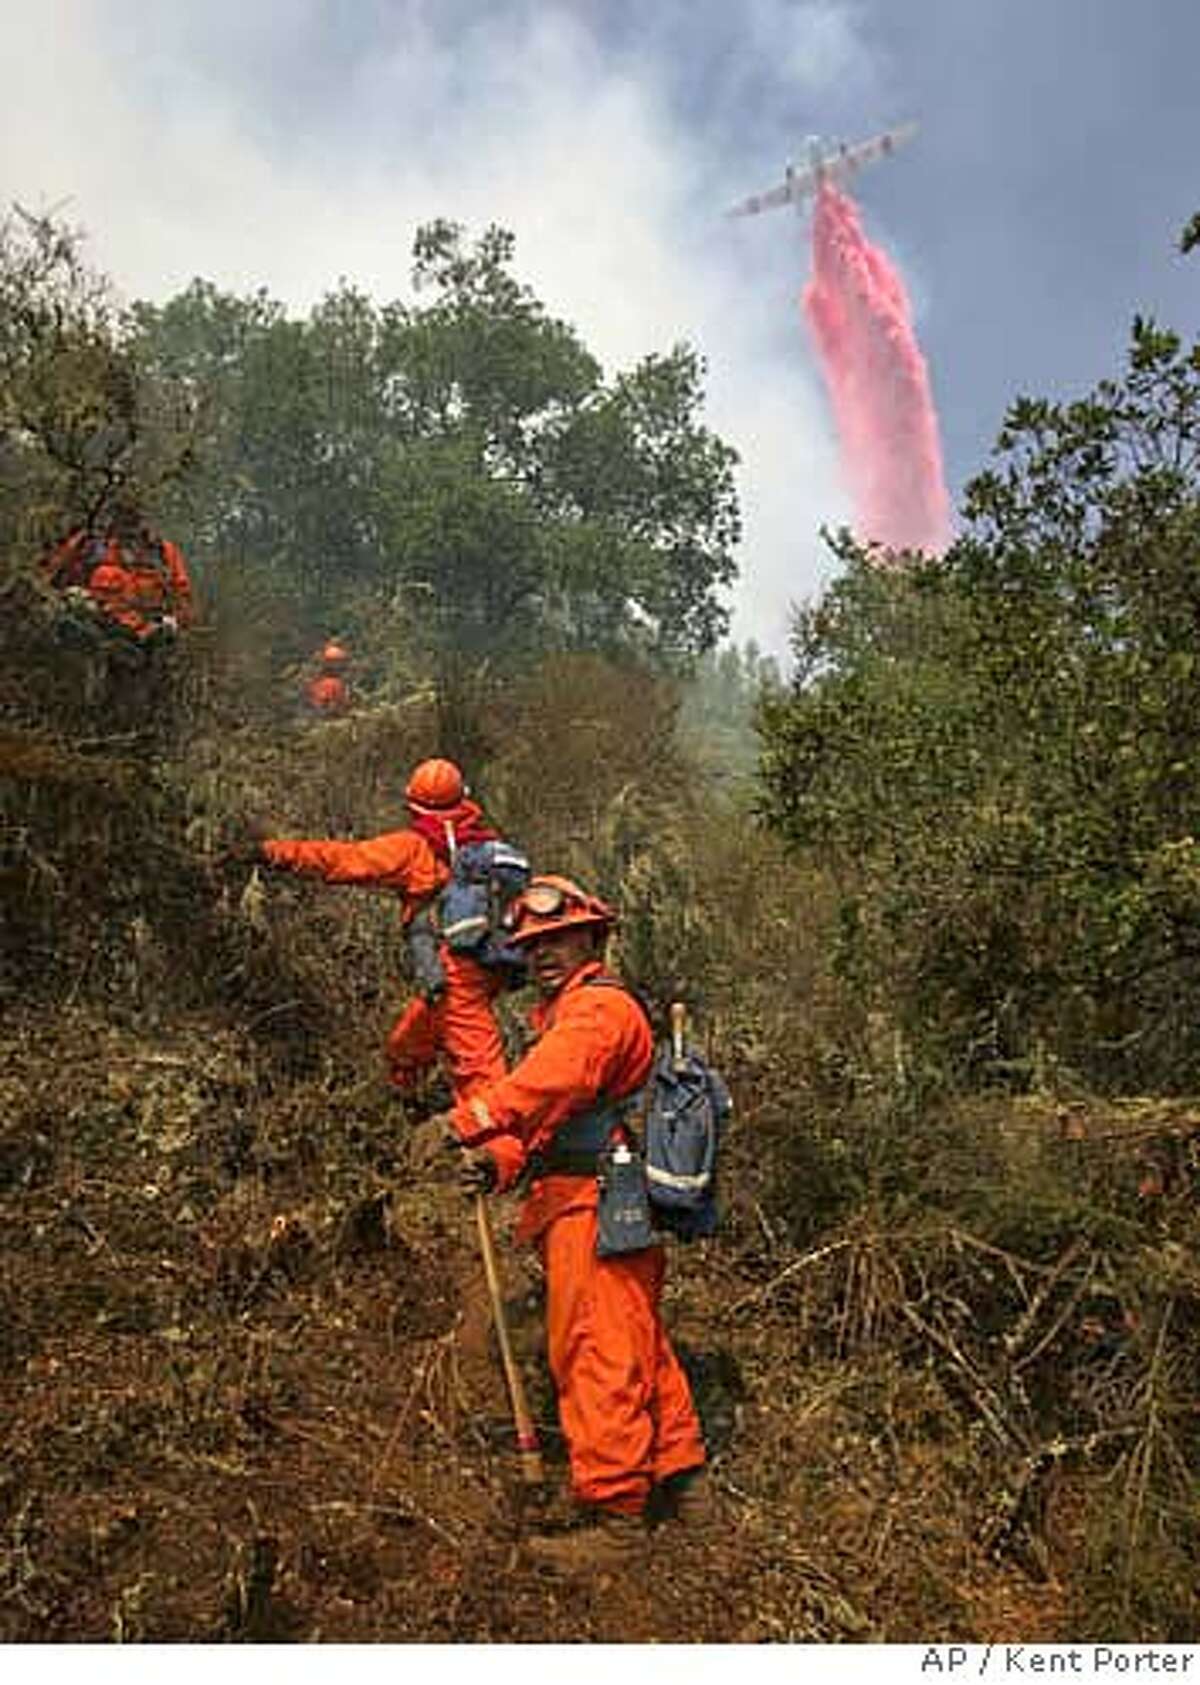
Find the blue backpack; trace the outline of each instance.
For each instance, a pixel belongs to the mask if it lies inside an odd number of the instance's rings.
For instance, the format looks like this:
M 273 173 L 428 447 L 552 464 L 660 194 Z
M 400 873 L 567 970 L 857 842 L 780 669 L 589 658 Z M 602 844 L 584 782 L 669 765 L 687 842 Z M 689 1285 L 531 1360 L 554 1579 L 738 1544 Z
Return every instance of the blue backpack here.
M 637 1112 L 642 1121 L 642 1146 L 649 1199 L 655 1224 L 686 1241 L 709 1237 L 718 1229 L 717 1169 L 720 1138 L 732 1114 L 732 1102 L 724 1081 L 691 1045 L 678 1049 L 669 1042 L 660 1049 Z
M 438 903 L 438 922 L 441 938 L 453 953 L 468 954 L 488 967 L 524 966 L 520 952 L 509 945 L 503 919 L 508 906 L 530 881 L 531 869 L 527 857 L 506 841 L 498 838 L 459 847 L 454 854 L 451 879 L 442 891 Z
M 723 1079 L 710 1067 L 696 1048 L 683 1042 L 683 1008 L 677 1004 L 671 1008 L 672 1036 L 658 1050 L 645 1087 L 618 1105 L 620 1121 L 636 1133 L 652 1226 L 686 1241 L 710 1237 L 718 1229 L 717 1173 L 720 1138 L 732 1114 L 732 1101 Z M 602 975 L 590 978 L 590 986 L 624 987 L 649 1019 L 650 1013 L 636 992 L 611 976 Z M 587 1114 L 589 1133 L 595 1135 L 594 1119 L 612 1123 L 611 1111 L 602 1106 Z M 608 1135 L 603 1127 L 599 1139 Z

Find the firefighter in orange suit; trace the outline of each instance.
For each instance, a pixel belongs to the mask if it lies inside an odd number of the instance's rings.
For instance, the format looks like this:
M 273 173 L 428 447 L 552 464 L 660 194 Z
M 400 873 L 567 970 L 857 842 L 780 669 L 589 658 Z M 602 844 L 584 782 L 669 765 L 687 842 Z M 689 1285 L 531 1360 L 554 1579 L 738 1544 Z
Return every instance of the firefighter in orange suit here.
M 686 1377 L 664 1331 L 659 1310 L 665 1263 L 660 1245 L 616 1256 L 597 1257 L 597 1154 L 569 1145 L 587 1138 L 593 1118 L 613 1118 L 613 1107 L 643 1087 L 652 1065 L 653 1037 L 643 1007 L 604 967 L 604 948 L 615 917 L 610 907 L 565 877 L 535 876 L 516 903 L 510 941 L 526 950 L 540 999 L 532 1018 L 538 1040 L 509 1074 L 459 1101 L 443 1118 L 429 1120 L 414 1157 L 436 1163 L 439 1146 L 461 1149 L 459 1176 L 468 1192 L 527 1186 L 516 1238 L 538 1247 L 546 1277 L 548 1356 L 569 1456 L 573 1494 L 592 1512 L 587 1527 L 527 1542 L 530 1555 L 554 1571 L 574 1576 L 620 1566 L 639 1556 L 645 1535 L 645 1509 L 653 1487 L 662 1487 L 668 1510 L 685 1520 L 700 1520 L 709 1502 L 703 1441 Z
M 258 844 L 261 860 L 271 868 L 318 877 L 326 882 L 392 890 L 401 896 L 401 923 L 407 928 L 423 913 L 449 879 L 452 848 L 496 836 L 483 822 L 481 808 L 467 796 L 462 773 L 453 762 L 436 757 L 417 765 L 404 791 L 411 821 L 405 828 L 360 841 L 269 839 Z M 400 1090 L 410 1089 L 440 1054 L 444 1058 L 456 1101 L 503 1077 L 506 1067 L 503 1042 L 492 1004 L 501 980 L 470 956 L 452 953 L 442 943 L 439 952 L 445 985 L 431 998 L 419 996 L 409 1003 L 387 1036 L 387 1056 L 392 1080 Z
M 305 688 L 305 697 L 309 707 L 315 714 L 325 717 L 334 717 L 344 714 L 350 706 L 350 692 L 346 674 L 349 662 L 349 651 L 336 640 L 330 640 L 321 649 L 317 658 L 317 671 L 309 680 Z
M 136 511 L 122 507 L 114 511 L 110 530 L 101 538 L 81 528 L 71 533 L 48 557 L 42 568 L 50 583 L 87 603 L 101 626 L 117 631 L 142 648 L 165 643 L 192 624 L 195 616 L 191 579 L 179 547 L 144 525 Z

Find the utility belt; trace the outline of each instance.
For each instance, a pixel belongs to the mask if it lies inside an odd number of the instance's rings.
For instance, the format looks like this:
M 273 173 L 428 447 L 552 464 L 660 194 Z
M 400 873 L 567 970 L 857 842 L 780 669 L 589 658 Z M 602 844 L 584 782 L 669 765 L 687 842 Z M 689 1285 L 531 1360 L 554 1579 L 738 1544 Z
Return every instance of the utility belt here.
M 633 1096 L 617 1101 L 603 1102 L 570 1119 L 555 1135 L 547 1147 L 530 1155 L 524 1174 L 531 1180 L 547 1175 L 595 1177 L 599 1191 L 596 1250 L 600 1258 L 645 1250 L 657 1242 L 650 1210 L 645 1165 L 635 1136 L 629 1126 L 638 1098 Z
M 632 1108 L 630 1100 L 603 1101 L 573 1117 L 557 1131 L 547 1146 L 530 1155 L 523 1174 L 531 1180 L 550 1174 L 559 1175 L 594 1176 L 599 1172 L 601 1157 L 615 1128 L 625 1123 Z

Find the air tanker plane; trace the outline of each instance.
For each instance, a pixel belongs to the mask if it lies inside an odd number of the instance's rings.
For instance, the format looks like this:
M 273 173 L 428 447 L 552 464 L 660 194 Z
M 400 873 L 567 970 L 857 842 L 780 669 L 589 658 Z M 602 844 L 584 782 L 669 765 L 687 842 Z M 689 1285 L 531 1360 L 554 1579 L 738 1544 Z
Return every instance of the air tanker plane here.
M 788 162 L 783 182 L 761 194 L 751 196 L 729 209 L 728 216 L 751 215 L 790 203 L 802 210 L 807 200 L 815 196 L 824 183 L 839 185 L 866 166 L 891 155 L 894 150 L 912 138 L 917 128 L 916 122 L 908 122 L 856 144 L 824 147 L 817 137 L 809 137 L 806 161 L 798 166 Z

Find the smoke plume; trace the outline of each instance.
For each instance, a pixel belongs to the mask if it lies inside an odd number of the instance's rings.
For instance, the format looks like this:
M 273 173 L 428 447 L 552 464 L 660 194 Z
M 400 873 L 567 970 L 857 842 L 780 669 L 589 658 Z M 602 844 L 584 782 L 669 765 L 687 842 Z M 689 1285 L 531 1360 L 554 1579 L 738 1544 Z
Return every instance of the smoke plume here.
M 943 473 L 938 423 L 925 363 L 914 332 L 908 298 L 901 279 L 885 253 L 866 238 L 854 201 L 831 184 L 821 185 L 813 218 L 813 275 L 803 294 L 803 310 L 815 339 L 836 422 L 848 487 L 856 509 L 859 537 L 893 550 L 914 549 L 938 554 L 950 543 L 950 509 Z

